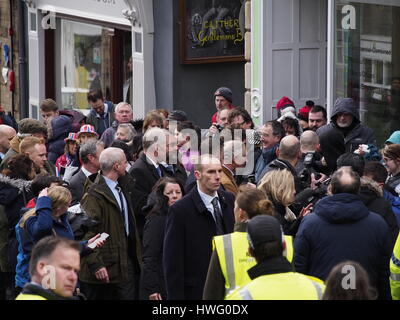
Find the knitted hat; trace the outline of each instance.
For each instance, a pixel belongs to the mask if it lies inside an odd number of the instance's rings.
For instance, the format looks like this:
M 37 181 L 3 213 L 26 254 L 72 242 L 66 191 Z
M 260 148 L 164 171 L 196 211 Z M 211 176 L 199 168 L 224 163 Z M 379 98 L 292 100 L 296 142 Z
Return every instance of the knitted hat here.
M 248 221 L 247 226 L 247 232 L 248 238 L 250 245 L 253 249 L 258 245 L 264 243 L 276 241 L 283 242 L 283 236 L 281 226 L 279 222 L 275 217 L 266 215 L 258 215 Z
M 170 112 L 168 117 L 167 120 L 183 121 L 187 121 L 187 116 L 185 112 L 180 110 L 172 110 L 174 111 Z
M 287 110 L 290 111 L 294 114 L 296 114 L 296 109 L 293 101 L 287 97 L 283 97 L 277 102 L 276 107 L 276 109 L 278 113 L 278 117 L 280 117 L 282 115 L 282 111 L 285 109 L 289 109 Z
M 231 89 L 230 89 L 226 87 L 220 87 L 222 88 L 218 88 L 214 94 L 214 97 L 218 96 L 222 96 L 227 100 L 232 103 L 233 99 L 232 97 L 233 95 Z
M 385 144 L 400 144 L 400 131 L 394 131 L 389 138 L 389 139 L 386 140 Z
M 39 121 L 35 119 L 30 118 L 26 118 L 21 120 L 20 120 L 18 124 L 18 133 L 21 135 L 30 135 L 40 133 L 47 135 L 47 129 L 46 125 Z
M 97 137 L 98 135 L 95 130 L 93 126 L 91 125 L 85 124 L 87 125 L 83 125 L 80 129 L 81 130 L 77 133 L 78 139 L 80 135 L 80 134 L 84 133 L 88 133 L 95 134 Z
M 308 121 L 309 113 L 313 106 L 314 106 L 314 102 L 310 100 L 306 101 L 306 106 L 305 106 L 299 110 L 298 114 L 299 118 L 303 120 Z
M 78 139 L 78 134 L 73 132 L 70 132 L 67 138 L 64 139 L 65 142 L 70 141 L 77 141 Z

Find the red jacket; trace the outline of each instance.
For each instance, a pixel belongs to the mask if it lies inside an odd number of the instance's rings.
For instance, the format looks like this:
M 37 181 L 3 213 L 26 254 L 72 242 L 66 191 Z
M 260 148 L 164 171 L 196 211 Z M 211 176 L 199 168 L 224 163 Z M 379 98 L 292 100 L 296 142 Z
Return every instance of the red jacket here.
M 218 111 L 212 116 L 212 124 L 215 123 L 217 123 L 217 119 Z M 228 108 L 231 109 L 235 108 L 235 105 L 234 107 L 231 103 Z

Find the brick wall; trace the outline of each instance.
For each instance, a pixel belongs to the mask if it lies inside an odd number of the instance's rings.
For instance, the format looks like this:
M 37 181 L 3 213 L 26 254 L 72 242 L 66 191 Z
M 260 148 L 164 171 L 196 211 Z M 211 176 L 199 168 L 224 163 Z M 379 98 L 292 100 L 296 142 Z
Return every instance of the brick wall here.
M 11 49 L 11 36 L 9 35 L 10 21 L 10 0 L 2 0 L 0 3 L 0 69 L 1 73 L 5 64 L 4 55 L 4 45 L 8 45 L 10 48 L 10 59 L 13 59 L 14 83 L 14 94 L 9 89 L 9 81 L 6 85 L 2 75 L 0 75 L 0 104 L 7 112 L 12 111 L 13 97 L 14 99 L 14 107 L 15 111 L 14 116 L 19 120 L 20 108 L 20 103 L 19 94 L 20 90 L 19 85 L 19 79 L 18 75 L 19 71 L 19 63 L 18 42 L 20 33 L 18 29 L 18 10 L 17 12 L 18 1 L 12 0 L 12 6 L 11 10 L 12 14 L 13 46 Z M 9 66 L 11 71 L 11 60 Z

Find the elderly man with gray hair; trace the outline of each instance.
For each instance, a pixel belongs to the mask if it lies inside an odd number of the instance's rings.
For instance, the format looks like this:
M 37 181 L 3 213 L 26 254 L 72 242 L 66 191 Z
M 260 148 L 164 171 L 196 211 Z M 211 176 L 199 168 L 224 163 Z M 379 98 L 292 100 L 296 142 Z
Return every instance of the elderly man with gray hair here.
M 137 160 L 132 166 L 129 173 L 134 179 L 135 183 L 132 190 L 133 192 L 133 196 L 132 200 L 134 204 L 134 210 L 138 224 L 139 234 L 141 238 L 142 236 L 145 220 L 146 212 L 141 209 L 146 206 L 148 197 L 151 192 L 153 187 L 160 178 L 166 175 L 166 171 L 161 163 L 166 161 L 167 157 L 167 138 L 171 134 L 166 130 L 155 127 L 147 130 L 143 137 L 143 152 Z
M 246 166 L 246 149 L 245 145 L 242 141 L 236 140 L 230 140 L 224 144 L 223 151 L 223 155 L 221 160 L 222 166 L 221 179 L 221 183 L 225 190 L 232 193 L 236 196 L 238 192 L 238 187 L 235 179 L 236 169 Z
M 96 175 L 92 175 L 88 178 L 94 183 L 88 189 L 81 201 L 81 205 L 87 214 L 99 224 L 90 227 L 84 238 L 91 239 L 91 235 L 104 232 L 109 234 L 106 244 L 101 248 L 82 260 L 80 278 L 82 282 L 82 291 L 89 299 L 98 300 L 134 300 L 138 298 L 138 281 L 140 273 L 141 247 L 131 200 L 131 186 L 133 182 L 130 176 L 126 174 L 127 161 L 124 153 L 121 149 L 109 147 L 102 152 L 99 159 L 101 171 Z
M 133 110 L 131 105 L 125 102 L 121 102 L 116 105 L 115 110 L 115 120 L 112 125 L 112 126 L 105 130 L 100 139 L 100 140 L 104 142 L 105 146 L 105 148 L 108 148 L 112 143 L 115 139 L 115 137 L 118 127 L 119 124 L 125 123 L 129 123 L 133 125 Z

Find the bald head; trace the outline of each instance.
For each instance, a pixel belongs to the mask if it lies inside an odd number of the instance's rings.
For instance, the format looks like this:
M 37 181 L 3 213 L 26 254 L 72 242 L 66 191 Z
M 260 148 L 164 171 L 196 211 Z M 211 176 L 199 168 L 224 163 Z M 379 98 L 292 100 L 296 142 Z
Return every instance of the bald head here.
M 15 137 L 16 133 L 15 129 L 7 125 L 0 125 L 0 152 L 5 154 L 10 147 L 10 141 Z
M 358 194 L 360 189 L 360 178 L 358 174 L 354 171 L 353 171 L 351 167 L 342 167 L 333 174 L 330 186 L 330 190 L 332 194 L 347 193 L 354 194 Z
M 310 130 L 306 130 L 308 131 L 303 132 L 300 138 L 301 151 L 304 153 L 317 151 L 319 147 L 319 138 L 315 131 Z
M 123 150 L 119 148 L 109 147 L 101 152 L 99 159 L 100 165 L 100 169 L 104 172 L 106 173 L 112 170 L 114 164 L 119 163 L 126 159 Z
M 298 159 L 300 151 L 300 142 L 298 138 L 292 135 L 291 135 L 284 137 L 281 141 L 279 147 L 279 158 L 284 160 L 293 161 L 297 159 Z

